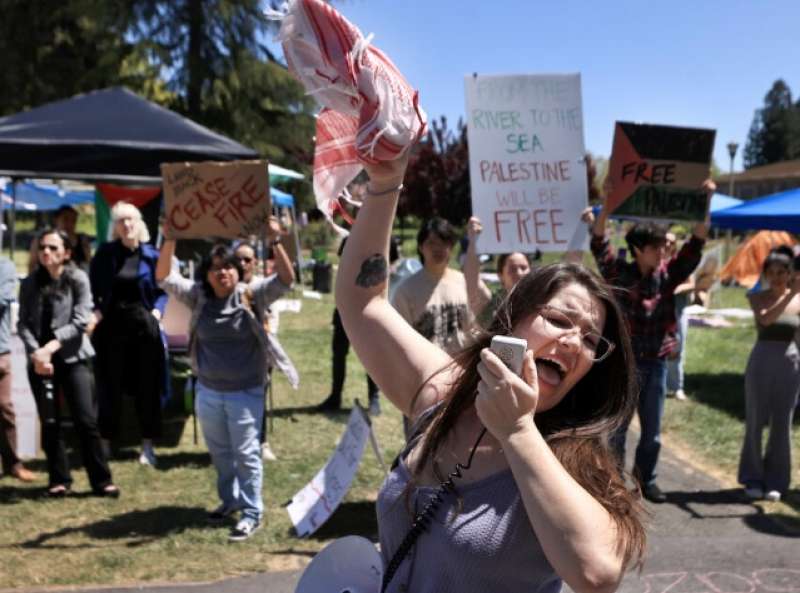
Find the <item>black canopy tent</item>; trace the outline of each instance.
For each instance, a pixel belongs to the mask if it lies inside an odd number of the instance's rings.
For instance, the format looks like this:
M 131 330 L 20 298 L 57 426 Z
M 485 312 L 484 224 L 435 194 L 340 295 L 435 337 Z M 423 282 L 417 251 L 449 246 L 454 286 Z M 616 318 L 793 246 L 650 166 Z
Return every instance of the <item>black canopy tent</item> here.
M 16 114 L 0 118 L 0 175 L 14 179 L 27 178 L 75 179 L 83 181 L 146 185 L 161 184 L 160 164 L 166 162 L 250 159 L 258 157 L 258 153 L 222 135 L 212 131 L 178 114 L 148 101 L 125 88 L 115 87 L 82 94 Z M 11 213 L 11 242 L 14 248 L 13 207 Z
M 123 88 L 117 87 L 91 92 L 48 104 L 0 119 L 0 174 L 13 178 L 32 177 L 120 183 L 160 184 L 160 163 L 193 160 L 229 160 L 258 158 L 256 152 L 171 111 L 154 104 Z

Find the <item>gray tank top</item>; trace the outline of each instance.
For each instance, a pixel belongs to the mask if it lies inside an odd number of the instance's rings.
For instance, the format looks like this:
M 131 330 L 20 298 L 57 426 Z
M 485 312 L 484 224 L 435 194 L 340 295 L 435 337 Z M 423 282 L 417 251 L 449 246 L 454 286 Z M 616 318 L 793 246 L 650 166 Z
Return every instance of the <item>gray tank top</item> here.
M 447 494 L 428 527 L 420 536 L 398 569 L 387 591 L 393 593 L 407 592 L 420 593 L 555 593 L 560 591 L 562 582 L 547 560 L 529 521 L 511 470 L 507 469 L 466 485 L 456 482 L 461 501 L 460 509 L 455 495 Z M 405 489 L 411 477 L 405 459 L 420 436 L 411 439 L 382 485 L 377 501 L 379 537 L 384 567 L 388 564 L 411 527 L 413 516 L 409 512 L 409 504 L 413 514 L 420 512 L 436 491 L 435 487 L 417 487 L 407 499 Z M 423 423 L 435 408 L 425 411 L 417 424 Z
M 757 326 L 758 336 L 758 340 L 763 341 L 789 342 L 793 340 L 800 325 L 800 316 L 796 314 L 781 314 L 775 322 L 767 326 Z

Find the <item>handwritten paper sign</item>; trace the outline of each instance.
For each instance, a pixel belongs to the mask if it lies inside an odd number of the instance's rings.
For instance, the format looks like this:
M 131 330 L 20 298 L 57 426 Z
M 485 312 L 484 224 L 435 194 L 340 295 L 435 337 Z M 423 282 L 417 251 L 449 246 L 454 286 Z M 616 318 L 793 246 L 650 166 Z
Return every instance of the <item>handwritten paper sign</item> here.
M 607 198 L 607 208 L 614 216 L 642 219 L 658 219 L 676 221 L 703 221 L 708 209 L 708 196 L 700 189 L 704 180 L 710 176 L 710 165 L 715 136 L 715 130 L 616 122 L 613 147 L 608 173 L 613 184 L 613 190 Z
M 166 215 L 169 225 L 170 238 L 204 238 L 210 236 L 232 238 L 263 234 L 271 209 L 268 179 L 268 165 L 266 161 L 235 161 L 231 162 L 170 163 L 161 165 Z
M 544 251 L 566 251 L 581 224 L 579 216 L 587 204 L 587 187 L 580 82 L 580 75 L 469 76 L 465 77 L 465 88 L 473 214 L 481 219 L 484 229 L 478 239 L 477 248 L 482 253 L 533 252 L 537 249 Z
M 371 430 L 362 408 L 354 406 L 350 415 L 346 429 L 332 455 L 312 480 L 295 495 L 286 507 L 298 536 L 305 537 L 315 532 L 332 514 L 341 502 L 349 488 L 357 470 Z

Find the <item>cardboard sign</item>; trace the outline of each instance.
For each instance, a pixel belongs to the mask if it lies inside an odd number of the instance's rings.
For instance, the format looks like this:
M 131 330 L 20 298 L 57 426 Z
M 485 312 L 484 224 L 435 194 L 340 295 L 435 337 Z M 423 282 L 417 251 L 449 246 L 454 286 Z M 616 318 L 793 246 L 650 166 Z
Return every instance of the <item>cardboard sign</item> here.
M 268 162 L 262 161 L 209 162 L 191 163 L 170 163 L 161 165 L 166 215 L 169 225 L 169 237 L 174 238 L 201 238 L 212 237 L 233 238 L 260 235 L 264 232 L 271 208 L 268 178 Z
M 616 122 L 613 147 L 608 173 L 613 184 L 613 191 L 607 198 L 607 209 L 615 216 L 643 219 L 662 219 L 674 221 L 704 221 L 708 208 L 708 196 L 701 189 L 702 182 L 710 176 L 710 166 L 715 136 L 714 130 Z
M 577 230 L 584 225 L 580 220 L 580 214 L 587 204 L 587 187 L 580 82 L 580 75 L 466 76 L 465 86 L 473 215 L 481 219 L 484 229 L 478 239 L 477 248 L 480 253 L 499 253 L 567 250 Z
M 311 481 L 298 492 L 287 505 L 287 511 L 298 536 L 304 537 L 313 533 L 329 518 L 341 502 L 348 490 L 360 463 L 371 429 L 362 408 L 354 406 L 351 412 L 346 429 L 332 455 Z

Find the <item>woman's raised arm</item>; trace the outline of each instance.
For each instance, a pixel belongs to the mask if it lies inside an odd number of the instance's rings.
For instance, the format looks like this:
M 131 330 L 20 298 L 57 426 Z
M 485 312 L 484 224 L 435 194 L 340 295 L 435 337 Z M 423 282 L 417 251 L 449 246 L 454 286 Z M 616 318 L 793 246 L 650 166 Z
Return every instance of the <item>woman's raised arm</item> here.
M 365 166 L 370 178 L 368 191 L 353 227 L 341 259 L 336 282 L 336 304 L 350 341 L 369 374 L 391 401 L 406 415 L 413 419 L 418 413 L 434 403 L 439 396 L 436 386 L 447 380 L 446 374 L 440 375 L 420 392 L 420 386 L 431 376 L 450 363 L 452 359 L 443 351 L 416 332 L 392 307 L 386 299 L 389 275 L 388 252 L 392 224 L 407 163 L 407 155 L 398 160 L 374 166 Z M 419 391 L 419 399 L 414 399 Z
M 176 243 L 175 239 L 166 238 L 163 242 L 159 252 L 155 273 L 156 281 L 160 283 L 168 277 L 171 271 L 172 265 L 172 261 L 175 251 Z
M 469 306 L 474 316 L 478 318 L 491 300 L 492 296 L 491 292 L 480 277 L 480 262 L 476 247 L 477 237 L 482 231 L 482 225 L 479 219 L 473 216 L 468 220 L 467 229 L 469 243 L 464 260 L 463 268 L 467 289 L 467 293 Z

